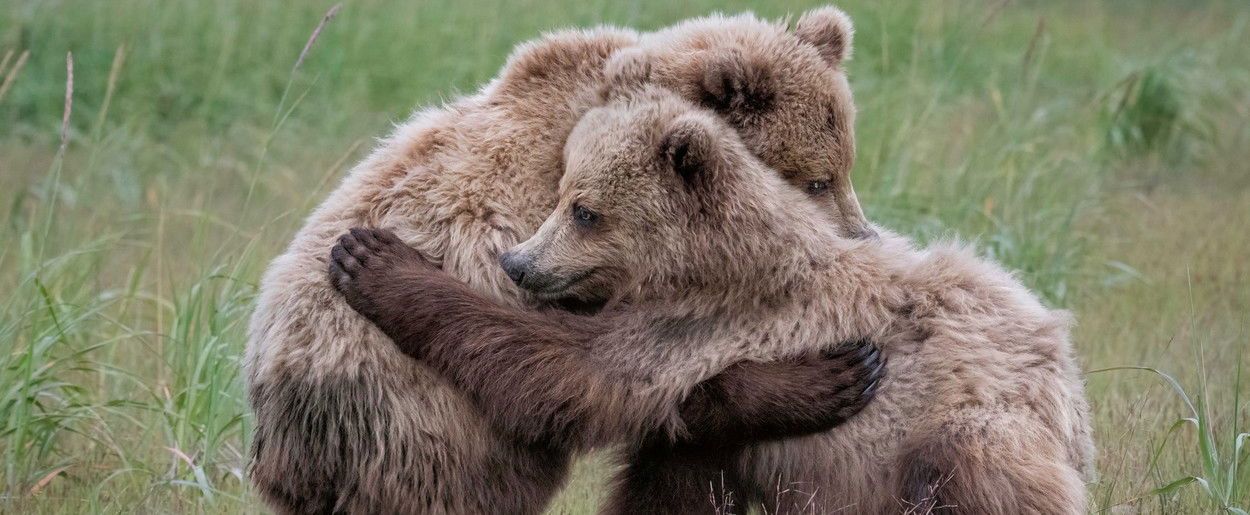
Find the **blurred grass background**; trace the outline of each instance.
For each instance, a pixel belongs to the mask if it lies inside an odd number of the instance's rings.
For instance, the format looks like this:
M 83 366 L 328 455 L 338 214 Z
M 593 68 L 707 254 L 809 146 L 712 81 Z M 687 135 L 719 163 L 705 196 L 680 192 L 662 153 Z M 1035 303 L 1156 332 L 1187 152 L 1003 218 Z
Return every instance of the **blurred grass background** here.
M 802 12 L 814 2 L 668 1 L 617 2 L 370 0 L 346 1 L 297 70 L 292 71 L 303 45 L 333 1 L 282 2 L 157 0 L 0 1 L 0 292 L 0 378 L 0 512 L 215 512 L 260 511 L 243 478 L 249 421 L 239 369 L 247 318 L 260 272 L 349 166 L 415 106 L 437 103 L 490 80 L 513 45 L 553 28 L 611 23 L 649 30 L 708 12 L 754 10 L 767 18 Z M 871 219 L 922 239 L 958 235 L 1014 269 L 1052 304 L 1077 313 L 1076 345 L 1087 370 L 1124 366 L 1154 367 L 1177 382 L 1140 369 L 1094 372 L 1087 375 L 1099 446 L 1099 480 L 1089 488 L 1095 511 L 1191 513 L 1244 509 L 1250 502 L 1250 473 L 1240 435 L 1250 424 L 1250 399 L 1243 374 L 1250 336 L 1250 169 L 1250 5 L 1242 1 L 876 2 L 842 1 L 858 27 L 850 70 L 860 114 L 855 185 Z M 590 459 L 552 511 L 588 513 L 602 494 L 603 467 Z M 74 53 L 73 101 L 61 152 L 68 52 Z

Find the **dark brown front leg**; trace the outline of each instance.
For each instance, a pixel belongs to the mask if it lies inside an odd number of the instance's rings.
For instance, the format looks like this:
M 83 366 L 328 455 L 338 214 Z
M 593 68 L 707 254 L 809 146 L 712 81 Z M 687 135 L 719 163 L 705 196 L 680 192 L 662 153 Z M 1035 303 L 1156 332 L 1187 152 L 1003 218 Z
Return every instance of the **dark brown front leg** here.
M 840 425 L 862 409 L 872 400 L 885 373 L 885 361 L 877 347 L 869 342 L 855 342 L 823 354 L 772 362 L 741 362 L 728 368 L 718 375 L 700 384 L 682 406 L 681 414 L 689 433 L 686 444 L 729 447 L 826 431 Z
M 573 450 L 622 441 L 636 442 L 652 432 L 673 433 L 681 427 L 673 410 L 661 404 L 644 374 L 607 377 L 593 349 L 615 343 L 598 341 L 617 320 L 609 316 L 583 317 L 567 314 L 550 314 L 505 306 L 473 291 L 466 285 L 425 263 L 416 252 L 385 230 L 354 229 L 334 247 L 329 271 L 332 281 L 351 306 L 373 321 L 405 353 L 439 370 L 473 398 L 502 431 L 528 443 Z
M 424 288 L 427 280 L 422 281 L 436 271 L 417 250 L 404 243 L 388 230 L 353 228 L 332 248 L 329 269 L 330 282 L 341 293 L 352 308 L 375 324 L 398 343 L 400 339 L 415 336 L 424 329 L 418 321 L 423 317 L 419 312 L 417 320 L 410 319 L 414 313 L 407 301 L 415 288 Z
M 686 438 L 674 443 L 661 436 L 653 437 L 630 456 L 628 466 L 617 475 L 616 486 L 607 506 L 607 513 L 706 514 L 744 513 L 746 501 L 759 495 L 742 489 L 734 463 L 745 444 L 822 432 L 842 424 L 871 402 L 885 373 L 884 362 L 876 345 L 857 341 L 826 354 L 773 362 L 741 362 L 701 384 L 682 406 L 681 414 L 688 430 Z

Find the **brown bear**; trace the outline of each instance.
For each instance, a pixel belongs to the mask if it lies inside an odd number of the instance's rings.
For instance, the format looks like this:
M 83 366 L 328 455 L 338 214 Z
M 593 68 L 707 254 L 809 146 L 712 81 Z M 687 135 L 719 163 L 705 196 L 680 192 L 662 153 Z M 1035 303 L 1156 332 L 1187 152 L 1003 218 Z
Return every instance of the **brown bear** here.
M 882 513 L 955 507 L 970 513 L 1082 513 L 1086 502 L 1081 474 L 1091 450 L 1086 401 L 1068 338 L 1069 315 L 1047 309 L 1008 272 L 959 246 L 937 245 L 919 251 L 892 234 L 875 243 L 838 236 L 814 203 L 757 159 L 724 121 L 663 89 L 649 87 L 586 114 L 568 139 L 558 205 L 536 234 L 511 252 L 504 265 L 519 283 L 548 297 L 598 294 L 608 282 L 622 286 L 599 316 L 549 316 L 489 299 L 425 263 L 420 253 L 384 232 L 355 230 L 331 251 L 331 279 L 352 306 L 379 325 L 403 351 L 438 369 L 481 404 L 482 411 L 513 433 L 576 441 L 618 431 L 623 424 L 642 422 L 627 411 L 641 406 L 666 413 L 635 433 L 681 434 L 685 429 L 673 407 L 730 364 L 752 360 L 767 361 L 812 351 L 812 342 L 871 340 L 883 346 L 891 367 L 875 401 L 847 423 L 820 435 L 747 446 L 724 473 L 736 482 L 738 499 L 777 511 Z M 711 510 L 705 482 L 701 491 L 687 483 L 634 485 L 627 480 L 612 500 L 614 513 Z M 669 474 L 662 461 L 631 463 L 661 476 Z M 656 500 L 694 499 L 675 510 Z
M 249 332 L 246 372 L 255 423 L 250 480 L 270 505 L 281 511 L 423 512 L 427 513 L 534 512 L 541 508 L 563 481 L 568 456 L 495 428 L 466 393 L 426 365 L 403 358 L 383 334 L 353 311 L 325 278 L 326 253 L 338 235 L 352 226 L 386 225 L 449 274 L 481 294 L 512 306 L 537 305 L 539 296 L 523 294 L 497 265 L 498 255 L 531 235 L 555 205 L 564 140 L 583 112 L 603 102 L 603 92 L 618 71 L 643 72 L 649 79 L 717 112 L 743 135 L 750 148 L 816 201 L 848 237 L 871 234 L 850 185 L 854 110 L 842 63 L 850 49 L 851 27 L 843 13 L 828 7 L 806 13 L 793 28 L 745 15 L 696 19 L 646 36 L 615 28 L 553 33 L 517 49 L 496 79 L 475 94 L 415 114 L 360 163 L 318 209 L 265 273 Z M 789 365 L 827 370 L 864 365 L 832 357 Z M 572 297 L 552 300 L 574 308 L 580 299 Z M 745 377 L 769 378 L 756 370 Z

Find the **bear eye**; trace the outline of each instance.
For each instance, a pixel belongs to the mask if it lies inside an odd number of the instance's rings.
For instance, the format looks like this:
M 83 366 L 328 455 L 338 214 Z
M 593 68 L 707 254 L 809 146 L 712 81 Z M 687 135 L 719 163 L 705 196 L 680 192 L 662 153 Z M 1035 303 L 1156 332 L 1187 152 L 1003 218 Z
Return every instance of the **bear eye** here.
M 588 227 L 594 224 L 599 218 L 598 214 L 580 205 L 574 205 L 573 212 L 574 221 L 583 226 Z
M 825 193 L 828 189 L 828 181 L 820 180 L 815 180 L 807 182 L 806 189 L 809 194 L 817 195 Z

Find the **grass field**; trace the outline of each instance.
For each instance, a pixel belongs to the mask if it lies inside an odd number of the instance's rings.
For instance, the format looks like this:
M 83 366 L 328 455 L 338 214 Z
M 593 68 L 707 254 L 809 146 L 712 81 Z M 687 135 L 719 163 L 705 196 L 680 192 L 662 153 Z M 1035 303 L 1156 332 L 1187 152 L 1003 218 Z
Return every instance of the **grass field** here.
M 348 167 L 416 106 L 439 102 L 491 79 L 511 47 L 548 29 L 612 22 L 650 30 L 698 14 L 752 8 L 744 1 L 609 2 L 397 0 L 345 2 L 296 69 L 301 49 L 333 1 L 288 2 L 147 0 L 53 1 L 0 0 L 0 292 L 0 512 L 260 512 L 243 478 L 250 421 L 239 366 L 258 275 Z M 1209 513 L 1250 508 L 1250 447 L 1244 434 L 1250 421 L 1250 334 L 1250 5 L 1242 1 L 968 2 L 856 2 L 842 3 L 857 23 L 855 56 L 849 65 L 859 110 L 856 187 L 871 219 L 924 240 L 959 235 L 1015 270 L 1053 305 L 1076 312 L 1076 339 L 1096 416 L 1099 480 L 1088 487 L 1094 510 L 1117 512 Z M 588 513 L 602 493 L 603 467 L 590 459 L 553 510 Z M 782 1 L 755 8 L 767 17 L 802 12 L 808 3 Z M 72 109 L 66 110 L 68 52 L 73 59 Z

